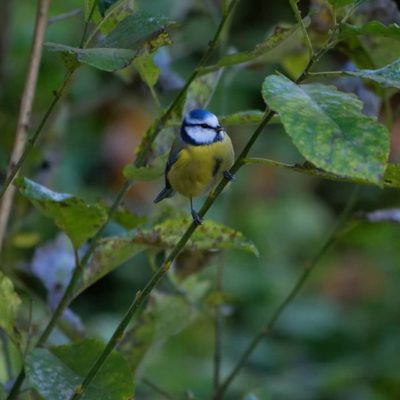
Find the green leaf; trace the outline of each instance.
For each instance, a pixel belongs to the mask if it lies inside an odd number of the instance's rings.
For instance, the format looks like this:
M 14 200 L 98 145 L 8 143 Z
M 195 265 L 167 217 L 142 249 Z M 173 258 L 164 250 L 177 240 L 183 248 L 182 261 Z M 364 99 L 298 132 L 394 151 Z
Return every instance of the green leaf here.
M 265 79 L 262 91 L 265 100 L 273 110 L 279 113 L 283 126 L 302 155 L 317 167 L 336 174 L 348 177 L 359 178 L 375 183 L 380 183 L 386 167 L 389 150 L 389 134 L 386 128 L 375 120 L 362 114 L 362 102 L 353 95 L 338 91 L 335 87 L 318 84 L 303 85 L 299 86 L 283 76 L 271 75 Z
M 389 163 L 385 171 L 384 178 L 384 183 L 389 186 L 394 187 L 400 188 L 400 164 L 395 164 Z
M 257 110 L 249 110 L 245 111 L 242 111 L 228 115 L 219 116 L 218 119 L 222 125 L 241 125 L 256 124 L 260 123 L 265 114 L 263 111 Z
M 343 71 L 344 75 L 360 77 L 366 79 L 370 79 L 384 87 L 391 87 L 400 88 L 400 59 L 390 64 L 385 66 L 379 69 L 371 70 L 367 70 L 347 71 Z
M 4 330 L 8 335 L 15 343 L 19 343 L 19 336 L 17 332 L 14 327 L 14 324 L 21 301 L 18 295 L 15 291 L 12 281 L 1 272 L 0 273 L 0 328 Z
M 312 164 L 308 162 L 301 164 L 290 164 L 263 158 L 248 158 L 243 160 L 245 164 L 259 164 L 286 169 L 305 174 L 325 179 L 341 182 L 346 182 L 358 184 L 370 185 L 372 182 L 359 178 L 355 178 L 347 177 L 332 173 L 316 167 Z M 400 188 L 400 164 L 388 164 L 382 181 L 378 184 L 386 187 Z
M 147 248 L 146 244 L 138 243 L 131 237 L 117 236 L 119 237 L 111 237 L 100 239 L 96 247 L 96 249 L 89 263 L 83 271 L 81 280 L 74 290 L 74 298 L 90 286 L 122 264 Z
M 76 386 L 80 384 L 85 375 L 103 350 L 105 345 L 96 340 L 84 340 L 77 343 L 61 346 L 55 346 L 48 349 L 40 348 L 35 349 L 26 356 L 26 374 L 35 390 L 46 400 L 63 399 L 69 399 L 72 395 Z M 82 396 L 82 400 L 126 400 L 132 398 L 134 393 L 133 379 L 129 367 L 123 357 L 116 352 L 112 352 L 103 365 L 90 385 Z
M 137 167 L 131 164 L 124 166 L 123 173 L 126 178 L 130 180 L 143 181 L 151 181 L 159 178 L 164 175 L 165 165 L 167 161 L 168 155 L 167 153 L 164 153 L 154 159 L 151 164 L 145 167 Z
M 52 219 L 57 226 L 67 234 L 76 248 L 78 247 L 95 234 L 99 229 L 107 220 L 107 213 L 105 208 L 98 204 L 87 204 L 81 199 L 70 194 L 60 193 L 52 191 L 47 188 L 28 179 L 20 177 L 15 182 L 22 195 L 32 202 L 35 207 L 46 216 Z
M 199 317 L 200 313 L 196 306 L 206 294 L 209 286 L 208 282 L 200 281 L 193 276 L 180 283 L 179 287 L 175 288 L 180 291 L 180 295 L 163 293 L 156 290 L 152 292 L 150 300 L 140 319 L 130 331 L 126 335 L 118 350 L 122 352 L 127 360 L 131 368 L 137 375 L 141 372 L 138 368 L 150 354 L 158 350 L 163 343 L 172 336 L 179 333 Z
M 132 229 L 142 225 L 147 222 L 147 217 L 145 216 L 135 214 L 128 210 L 122 207 L 119 207 L 112 215 L 112 219 L 117 223 L 126 229 Z
M 248 252 L 258 256 L 258 251 L 253 243 L 245 238 L 240 232 L 226 226 L 207 219 L 202 225 L 198 227 L 185 247 L 186 250 L 196 251 L 199 250 L 208 250 L 212 251 L 221 250 L 238 250 Z M 145 244 L 152 247 L 168 249 L 174 247 L 186 230 L 191 222 L 191 219 L 169 219 L 149 229 L 139 230 L 136 235 L 135 242 Z
M 97 2 L 97 6 L 92 16 L 92 20 L 98 27 L 101 33 L 107 34 L 111 31 L 117 26 L 119 22 L 126 18 L 129 15 L 133 13 L 134 4 L 134 0 L 85 0 L 85 19 L 87 20 L 94 3 Z
M 380 37 L 389 38 L 397 40 L 400 40 L 400 26 L 395 23 L 389 25 L 385 25 L 378 21 L 372 21 L 362 25 L 354 25 L 346 24 L 342 25 L 340 33 L 340 38 L 345 38 L 350 37 L 354 35 L 367 35 L 375 37 Z
M 147 249 L 170 249 L 174 247 L 191 222 L 189 219 L 170 219 L 151 228 L 138 229 L 128 235 L 103 238 L 99 241 L 93 256 L 88 266 L 85 267 L 82 278 L 74 293 L 74 297 L 101 278 L 131 258 Z M 258 251 L 253 243 L 245 238 L 241 233 L 223 225 L 209 220 L 207 220 L 198 228 L 189 241 L 185 248 L 186 251 L 197 251 L 238 250 L 248 252 L 258 256 Z
M 221 68 L 252 61 L 257 58 L 265 54 L 269 51 L 275 48 L 289 37 L 293 33 L 298 29 L 298 25 L 288 26 L 289 27 L 276 26 L 271 34 L 262 42 L 256 45 L 254 49 L 247 51 L 231 54 L 224 56 L 213 65 L 202 68 L 200 73 L 208 73 L 217 70 Z M 305 24 L 309 25 L 309 20 L 305 19 Z
M 384 66 L 399 58 L 400 48 L 399 44 L 400 34 L 400 27 L 396 24 L 384 25 L 378 21 L 373 21 L 360 26 L 346 25 L 341 28 L 340 37 L 343 42 L 342 46 L 346 51 L 349 57 L 356 62 L 359 67 L 366 68 L 375 68 Z
M 112 48 L 96 48 L 82 49 L 54 43 L 46 43 L 45 46 L 51 51 L 59 52 L 62 54 L 64 62 L 70 64 L 74 61 L 77 63 L 81 63 L 89 65 L 98 69 L 110 72 L 124 68 L 132 62 L 135 56 L 136 52 L 130 49 Z
M 338 8 L 343 7 L 349 5 L 356 2 L 354 1 L 356 0 L 329 0 L 329 3 L 331 3 L 333 7 Z
M 172 21 L 165 17 L 156 17 L 144 12 L 138 12 L 127 17 L 117 25 L 115 29 L 107 36 L 102 40 L 100 42 L 98 47 L 107 48 L 119 48 L 135 50 L 139 49 L 144 42 L 154 35 L 158 37 L 158 33 L 165 30 L 165 28 L 173 23 Z

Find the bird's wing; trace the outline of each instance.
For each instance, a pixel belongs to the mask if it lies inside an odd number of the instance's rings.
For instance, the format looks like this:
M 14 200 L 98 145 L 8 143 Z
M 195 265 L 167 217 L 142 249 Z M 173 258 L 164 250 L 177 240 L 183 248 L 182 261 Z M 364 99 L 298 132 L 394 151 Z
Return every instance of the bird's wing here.
M 185 145 L 183 141 L 179 135 L 175 140 L 171 148 L 168 159 L 166 164 L 165 173 L 165 177 L 167 181 L 167 175 L 169 171 L 173 165 L 177 160 L 179 156 L 179 153 L 184 149 Z

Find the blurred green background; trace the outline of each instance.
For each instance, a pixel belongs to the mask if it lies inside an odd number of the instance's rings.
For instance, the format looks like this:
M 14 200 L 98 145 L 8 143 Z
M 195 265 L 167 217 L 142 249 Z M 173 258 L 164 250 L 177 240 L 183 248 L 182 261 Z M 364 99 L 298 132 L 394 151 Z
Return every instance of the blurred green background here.
M 249 399 L 304 400 L 308 399 L 363 400 L 400 399 L 400 226 L 386 223 L 372 224 L 353 222 L 323 258 L 299 296 L 280 318 L 273 334 L 259 345 L 228 392 L 226 399 Z M 333 227 L 353 189 L 352 185 L 338 183 L 262 166 L 249 166 L 240 170 L 235 180 L 206 216 L 240 231 L 258 247 L 260 257 L 229 251 L 213 257 L 197 279 L 209 282 L 210 297 L 215 290 L 218 269 L 223 265 L 223 288 L 222 375 L 229 372 L 252 337 L 263 325 L 292 287 L 307 262 L 314 256 Z M 68 93 L 53 115 L 37 147 L 25 165 L 22 173 L 54 190 L 76 194 L 89 201 L 100 200 L 109 204 L 123 183 L 122 168 L 134 159 L 134 147 L 157 114 L 157 109 L 145 84 L 135 74 L 128 82 L 115 75 L 84 66 L 78 72 Z M 213 371 L 214 323 L 211 317 L 201 313 L 192 323 L 149 355 L 142 366 L 142 375 L 180 399 L 187 389 L 200 399 L 210 398 Z M 219 2 L 211 0 L 141 0 L 135 6 L 155 14 L 167 15 L 180 23 L 172 32 L 173 43 L 163 56 L 169 64 L 164 79 L 156 88 L 163 106 L 169 103 L 204 51 L 219 18 Z M 37 2 L 28 0 L 6 0 L 0 6 L 4 19 L 0 29 L 6 45 L 0 56 L 0 172 L 4 174 L 13 141 L 20 98 L 28 61 Z M 107 339 L 122 316 L 135 292 L 144 286 L 152 273 L 147 257 L 141 255 L 132 259 L 84 292 L 70 307 L 83 321 L 89 335 Z M 304 48 L 299 35 L 293 34 L 283 45 L 251 65 L 232 68 L 224 72 L 208 108 L 219 116 L 243 110 L 265 108 L 260 91 L 264 76 L 278 69 L 293 76 L 304 63 Z M 56 239 L 56 227 L 17 195 L 2 262 L 5 268 L 16 271 L 24 283 L 43 296 L 44 288 L 29 272 L 36 248 Z M 288 1 L 240 1 L 225 40 L 224 49 L 250 50 L 279 23 L 294 23 Z M 44 50 L 32 119 L 32 127 L 36 126 L 52 98 L 52 93 L 62 81 L 65 70 L 59 55 Z M 280 125 L 271 125 L 264 130 L 251 154 L 287 162 L 303 162 L 301 157 Z M 125 207 L 141 216 L 170 206 L 153 206 L 152 200 L 163 184 L 161 180 L 135 186 L 124 200 Z M 361 187 L 355 209 L 361 211 L 399 207 L 399 194 L 395 190 Z M 76 16 L 49 24 L 46 41 L 75 45 L 79 42 L 83 27 L 83 15 L 77 11 Z M 322 1 L 304 2 L 299 4 L 304 13 L 312 9 L 315 13 L 311 27 L 313 40 L 317 41 L 329 29 L 329 21 L 325 20 Z M 378 18 L 386 23 L 400 21 L 400 11 L 388 12 L 394 2 L 370 1 L 363 15 L 370 19 Z M 400 162 L 400 124 L 399 99 L 393 93 L 392 162 Z M 255 128 L 251 126 L 227 127 L 238 153 Z M 65 0 L 51 4 L 50 18 L 82 8 L 82 0 Z M 328 70 L 342 66 L 349 60 L 345 51 L 333 51 L 318 66 Z M 30 304 L 34 314 L 33 333 L 40 332 L 46 313 L 41 301 L 35 300 Z M 382 64 L 390 62 L 400 55 L 400 44 L 380 43 Z M 137 386 L 137 399 L 163 399 L 139 379 Z M 30 302 L 21 289 L 24 302 L 21 318 L 26 320 Z M 0 378 L 3 383 L 9 378 L 2 359 Z M 186 201 L 176 198 L 169 205 L 187 208 Z M 107 230 L 107 234 L 119 233 L 121 229 L 115 222 Z M 374 98 L 379 119 L 384 120 L 379 99 Z M 51 339 L 56 343 L 65 342 L 65 337 L 57 332 Z M 159 290 L 169 290 L 164 281 Z M 213 315 L 214 306 L 206 306 Z

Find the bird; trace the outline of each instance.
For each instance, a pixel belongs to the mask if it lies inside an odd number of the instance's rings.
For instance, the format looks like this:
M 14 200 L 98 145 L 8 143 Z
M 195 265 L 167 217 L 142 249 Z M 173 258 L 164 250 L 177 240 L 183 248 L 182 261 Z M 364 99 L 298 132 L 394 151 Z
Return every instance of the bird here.
M 165 169 L 165 186 L 153 201 L 157 203 L 172 196 L 177 192 L 190 199 L 190 209 L 193 221 L 198 225 L 202 224 L 202 219 L 193 207 L 193 199 L 214 189 L 219 180 L 224 177 L 229 181 L 233 180 L 233 176 L 229 171 L 234 162 L 234 151 L 231 140 L 220 124 L 216 115 L 204 109 L 195 109 L 185 114 L 180 130 L 171 148 Z

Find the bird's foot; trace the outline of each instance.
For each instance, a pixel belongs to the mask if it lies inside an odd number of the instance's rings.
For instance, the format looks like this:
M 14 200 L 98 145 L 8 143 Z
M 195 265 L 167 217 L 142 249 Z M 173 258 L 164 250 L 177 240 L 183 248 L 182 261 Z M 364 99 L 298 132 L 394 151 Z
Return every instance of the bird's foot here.
M 229 181 L 234 181 L 235 179 L 234 175 L 233 175 L 228 171 L 223 171 L 223 175 L 225 178 L 226 179 Z
M 195 210 L 191 210 L 191 213 L 193 220 L 197 225 L 201 225 L 203 222 L 202 218 L 201 218 Z

